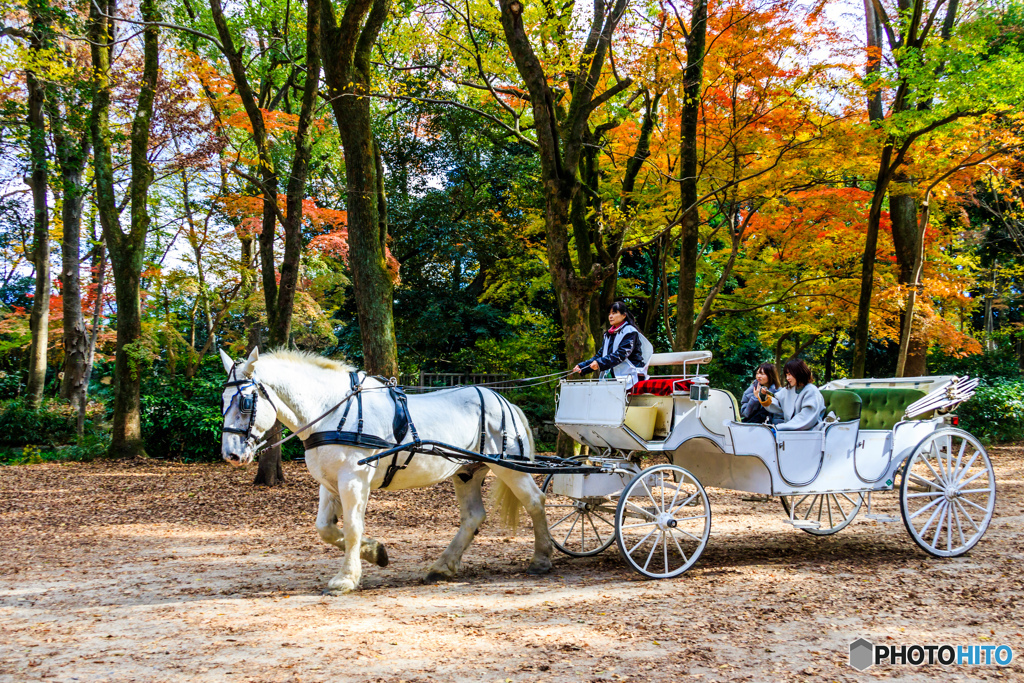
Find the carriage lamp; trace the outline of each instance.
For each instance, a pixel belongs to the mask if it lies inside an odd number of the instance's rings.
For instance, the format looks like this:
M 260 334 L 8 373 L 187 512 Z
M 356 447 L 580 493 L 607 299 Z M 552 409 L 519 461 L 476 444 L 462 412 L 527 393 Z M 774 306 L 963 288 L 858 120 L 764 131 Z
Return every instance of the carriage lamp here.
M 697 402 L 707 401 L 709 398 L 709 382 L 707 377 L 699 376 L 693 379 L 690 386 L 690 400 Z

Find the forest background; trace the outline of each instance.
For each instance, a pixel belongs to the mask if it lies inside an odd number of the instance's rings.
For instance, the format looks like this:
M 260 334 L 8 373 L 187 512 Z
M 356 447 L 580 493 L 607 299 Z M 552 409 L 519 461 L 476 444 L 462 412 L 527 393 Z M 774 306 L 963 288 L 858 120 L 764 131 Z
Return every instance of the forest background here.
M 216 354 L 286 345 L 342 359 L 369 371 L 417 383 L 421 373 L 548 375 L 594 354 L 610 303 L 625 299 L 657 350 L 711 349 L 713 385 L 741 392 L 757 363 L 806 357 L 821 383 L 841 377 L 970 373 L 986 383 L 961 412 L 968 428 L 991 441 L 1019 438 L 1024 428 L 1024 188 L 1024 7 L 1019 0 L 835 0 L 661 0 L 393 2 L 389 0 L 181 0 L 18 0 L 0 16 L 0 461 L 143 455 L 194 460 L 218 457 L 223 370 Z M 539 427 L 552 418 L 554 384 L 509 393 Z M 263 458 L 257 482 L 280 482 L 279 457 Z

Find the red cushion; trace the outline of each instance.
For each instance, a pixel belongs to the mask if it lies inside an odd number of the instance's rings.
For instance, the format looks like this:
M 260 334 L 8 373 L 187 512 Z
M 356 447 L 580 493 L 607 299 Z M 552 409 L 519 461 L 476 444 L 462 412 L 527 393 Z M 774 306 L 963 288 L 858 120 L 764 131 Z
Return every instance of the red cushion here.
M 654 378 L 643 380 L 635 384 L 630 391 L 631 395 L 647 394 L 650 395 L 667 396 L 672 395 L 674 389 L 681 391 L 688 391 L 691 381 L 667 377 L 665 378 Z

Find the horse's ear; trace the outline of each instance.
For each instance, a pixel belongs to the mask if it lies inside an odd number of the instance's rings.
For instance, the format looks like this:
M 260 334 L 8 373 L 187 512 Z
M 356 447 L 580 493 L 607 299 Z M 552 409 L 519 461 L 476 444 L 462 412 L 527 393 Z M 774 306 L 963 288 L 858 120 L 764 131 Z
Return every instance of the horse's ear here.
M 234 365 L 234 363 L 230 356 L 222 349 L 219 349 L 220 355 L 226 373 L 230 374 L 231 371 Z
M 254 347 L 244 363 L 242 364 L 241 373 L 246 377 L 251 377 L 253 371 L 253 367 L 259 356 L 258 347 Z

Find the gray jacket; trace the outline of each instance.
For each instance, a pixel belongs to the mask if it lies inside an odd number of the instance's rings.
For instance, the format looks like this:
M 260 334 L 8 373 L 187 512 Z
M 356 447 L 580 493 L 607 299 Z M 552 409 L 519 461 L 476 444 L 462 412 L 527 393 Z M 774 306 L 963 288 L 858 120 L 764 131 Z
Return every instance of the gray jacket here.
M 825 408 L 824 401 L 821 393 L 815 385 L 808 384 L 798 390 L 788 387 L 784 388 L 775 394 L 771 404 L 766 407 L 770 413 L 784 416 L 785 421 L 774 426 L 778 430 L 783 431 L 810 430 L 818 426 L 822 421 Z

